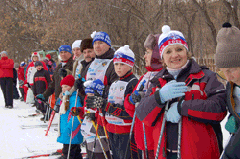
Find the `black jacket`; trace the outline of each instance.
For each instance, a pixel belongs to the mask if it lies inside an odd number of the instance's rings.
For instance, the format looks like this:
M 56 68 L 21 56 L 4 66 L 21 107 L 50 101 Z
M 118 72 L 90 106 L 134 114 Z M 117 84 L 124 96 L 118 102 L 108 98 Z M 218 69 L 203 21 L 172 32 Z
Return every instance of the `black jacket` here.
M 41 94 L 48 88 L 48 86 L 51 82 L 51 80 L 49 72 L 47 70 L 41 69 L 42 70 L 38 71 L 34 74 L 34 81 L 32 89 L 34 94 L 34 95 Z

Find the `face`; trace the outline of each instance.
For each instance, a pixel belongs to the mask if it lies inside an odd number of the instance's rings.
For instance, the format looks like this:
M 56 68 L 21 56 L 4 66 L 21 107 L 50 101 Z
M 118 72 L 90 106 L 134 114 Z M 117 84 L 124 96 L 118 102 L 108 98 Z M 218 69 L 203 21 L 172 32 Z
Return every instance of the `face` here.
M 240 85 L 240 67 L 236 68 L 220 68 L 220 69 L 224 74 L 228 82 L 229 81 L 230 81 L 238 85 L 239 87 Z
M 38 57 L 39 56 L 33 56 L 32 60 L 35 62 L 39 60 Z
M 94 96 L 94 94 L 92 93 L 88 93 L 85 95 L 90 96 Z
M 7 56 L 4 52 L 3 54 L 2 52 L 1 57 L 7 57 Z
M 37 66 L 36 69 L 38 70 L 40 70 L 44 67 L 42 66 Z
M 72 51 L 73 53 L 77 58 L 81 56 L 82 54 L 82 53 L 79 47 L 75 47 L 75 49 L 74 47 Z
M 187 62 L 187 51 L 183 45 L 170 45 L 164 50 L 163 55 L 163 61 L 167 66 L 168 68 L 175 69 L 179 69 L 184 66 Z
M 62 85 L 62 93 L 65 93 L 65 91 L 70 91 L 72 87 L 71 87 L 67 85 Z
M 85 49 L 84 51 L 83 49 L 84 60 L 87 62 L 91 62 L 93 57 L 94 59 L 96 55 L 96 53 L 95 55 L 94 49 Z
M 119 77 L 121 77 L 125 75 L 128 71 L 132 69 L 131 67 L 125 64 L 121 63 L 114 63 L 114 67 L 115 71 Z
M 152 54 L 153 50 L 148 48 L 146 48 L 145 55 L 144 56 L 145 64 L 147 67 L 151 66 L 151 62 Z
M 107 52 L 109 49 L 111 47 L 104 42 L 100 41 L 95 41 L 93 46 L 94 48 L 94 50 L 97 56 L 100 56 Z
M 62 61 L 66 61 L 71 58 L 72 54 L 67 51 L 62 51 L 60 52 L 60 56 L 62 60 Z

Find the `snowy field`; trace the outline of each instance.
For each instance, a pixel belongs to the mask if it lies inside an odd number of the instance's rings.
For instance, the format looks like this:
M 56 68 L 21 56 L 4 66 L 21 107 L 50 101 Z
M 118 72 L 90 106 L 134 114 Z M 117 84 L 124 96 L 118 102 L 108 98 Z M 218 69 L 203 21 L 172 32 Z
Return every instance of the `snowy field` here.
M 45 136 L 46 130 L 48 128 L 38 128 L 22 129 L 21 126 L 24 125 L 35 125 L 44 124 L 44 122 L 39 120 L 42 116 L 33 117 L 25 118 L 21 117 L 30 114 L 35 113 L 35 107 L 31 107 L 31 104 L 27 104 L 18 100 L 14 100 L 14 109 L 9 109 L 5 108 L 4 98 L 1 90 L 0 92 L 0 120 L 1 122 L 0 127 L 1 131 L 0 136 L 0 141 L 1 145 L 0 152 L 0 158 L 5 159 L 16 159 L 21 158 L 27 156 L 42 154 L 54 152 L 56 150 L 62 148 L 62 144 L 56 142 L 57 136 L 57 131 L 53 131 L 56 126 L 50 128 L 48 135 L 49 136 Z M 225 144 L 229 136 L 228 132 L 223 128 L 223 132 L 224 136 L 224 144 Z M 57 113 L 52 123 L 57 124 L 59 117 Z M 56 155 L 51 157 L 41 157 L 38 159 L 56 158 Z M 226 122 L 226 117 L 222 123 L 222 128 Z

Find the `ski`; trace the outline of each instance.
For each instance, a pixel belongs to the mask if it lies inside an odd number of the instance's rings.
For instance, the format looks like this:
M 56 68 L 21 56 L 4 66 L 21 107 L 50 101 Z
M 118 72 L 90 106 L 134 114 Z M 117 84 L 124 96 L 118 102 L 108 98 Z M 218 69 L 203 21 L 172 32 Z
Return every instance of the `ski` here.
M 34 155 L 20 158 L 23 159 L 36 158 L 43 157 L 54 156 L 63 154 L 62 153 L 62 149 L 58 149 L 58 150 L 52 153 L 44 154 Z
M 43 113 L 32 113 L 34 114 L 24 115 L 26 116 L 22 115 L 23 116 L 18 115 L 19 118 L 26 118 L 39 116 Z
M 40 124 L 42 125 L 21 125 L 20 128 L 25 129 L 39 128 L 46 128 L 49 126 L 45 124 Z M 56 126 L 59 124 L 54 123 L 56 124 L 52 124 L 52 126 Z

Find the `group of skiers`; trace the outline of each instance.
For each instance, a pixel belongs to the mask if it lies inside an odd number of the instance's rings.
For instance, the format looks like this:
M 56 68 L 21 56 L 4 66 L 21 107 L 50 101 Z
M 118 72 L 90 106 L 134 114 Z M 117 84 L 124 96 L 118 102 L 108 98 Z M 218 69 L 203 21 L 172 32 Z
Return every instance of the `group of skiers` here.
M 110 36 L 105 32 L 93 32 L 90 38 L 75 41 L 72 45 L 61 45 L 58 50 L 61 62 L 54 70 L 50 79 L 47 67 L 44 62 L 40 62 L 37 53 L 33 53 L 32 63 L 29 64 L 27 71 L 27 83 L 38 101 L 46 101 L 53 93 L 56 102 L 53 111 L 59 112 L 58 141 L 63 144 L 61 159 L 69 158 L 73 159 L 82 158 L 80 145 L 85 138 L 88 158 L 93 159 L 107 158 L 120 159 L 136 159 L 146 158 L 168 159 L 187 158 L 215 159 L 222 158 L 227 159 L 240 157 L 238 150 L 240 143 L 239 130 L 240 116 L 240 30 L 229 23 L 224 23 L 217 36 L 216 65 L 224 74 L 228 82 L 226 88 L 217 78 L 216 73 L 203 66 L 199 66 L 192 56 L 184 36 L 180 31 L 172 30 L 167 25 L 163 25 L 161 34 L 149 34 L 144 42 L 145 52 L 144 59 L 147 72 L 138 79 L 133 73 L 135 55 L 128 45 L 124 45 L 115 51 L 111 46 Z M 228 145 L 223 149 L 223 137 L 220 123 L 227 115 L 229 109 L 230 115 L 225 127 L 232 135 Z M 0 71 L 6 68 L 4 61 L 4 52 L 0 63 Z M 3 79 L 2 72 L 0 72 L 0 79 L 2 90 L 5 91 L 1 83 L 8 82 L 7 79 Z M 31 64 L 36 69 L 30 68 Z M 34 76 L 29 76 L 35 71 Z M 76 59 L 73 60 L 73 53 Z

